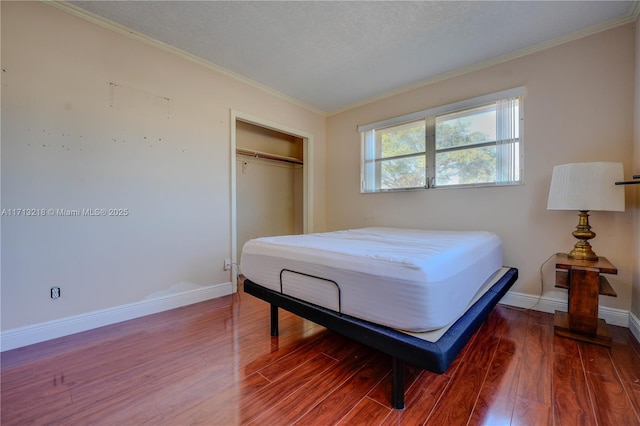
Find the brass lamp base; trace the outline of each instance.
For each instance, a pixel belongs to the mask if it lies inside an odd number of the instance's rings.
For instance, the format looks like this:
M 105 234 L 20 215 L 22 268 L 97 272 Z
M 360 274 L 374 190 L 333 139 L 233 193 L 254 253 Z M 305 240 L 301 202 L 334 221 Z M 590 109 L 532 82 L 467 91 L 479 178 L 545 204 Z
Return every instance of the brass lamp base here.
M 591 230 L 588 219 L 588 211 L 580 211 L 579 216 L 579 222 L 575 231 L 571 234 L 579 240 L 575 245 L 573 249 L 568 253 L 568 257 L 572 259 L 593 261 L 598 260 L 598 257 L 593 250 L 588 240 L 595 237 L 596 233 Z

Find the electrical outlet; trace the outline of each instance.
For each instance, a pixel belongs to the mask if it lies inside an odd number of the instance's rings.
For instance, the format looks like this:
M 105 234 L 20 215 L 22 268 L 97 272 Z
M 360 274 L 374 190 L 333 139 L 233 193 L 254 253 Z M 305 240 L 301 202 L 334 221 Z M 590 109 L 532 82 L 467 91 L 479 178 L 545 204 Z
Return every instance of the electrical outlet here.
M 61 296 L 61 292 L 60 287 L 51 287 L 50 291 L 50 295 L 51 299 L 56 299 L 60 297 Z
M 227 271 L 231 269 L 231 260 L 229 259 L 225 259 L 224 262 L 224 270 Z

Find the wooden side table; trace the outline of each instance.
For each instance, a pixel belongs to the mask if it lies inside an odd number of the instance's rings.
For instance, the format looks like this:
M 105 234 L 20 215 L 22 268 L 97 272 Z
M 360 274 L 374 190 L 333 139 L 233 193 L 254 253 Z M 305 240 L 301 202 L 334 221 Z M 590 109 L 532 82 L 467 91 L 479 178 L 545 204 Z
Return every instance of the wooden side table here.
M 575 260 L 562 253 L 558 253 L 555 257 L 556 269 L 556 287 L 568 289 L 568 312 L 556 311 L 554 319 L 555 334 L 566 337 L 610 347 L 611 343 L 611 336 L 608 330 L 605 320 L 598 318 L 598 298 L 600 294 L 614 297 L 618 296 L 603 274 L 617 274 L 617 268 L 604 257 L 600 257 L 595 261 Z

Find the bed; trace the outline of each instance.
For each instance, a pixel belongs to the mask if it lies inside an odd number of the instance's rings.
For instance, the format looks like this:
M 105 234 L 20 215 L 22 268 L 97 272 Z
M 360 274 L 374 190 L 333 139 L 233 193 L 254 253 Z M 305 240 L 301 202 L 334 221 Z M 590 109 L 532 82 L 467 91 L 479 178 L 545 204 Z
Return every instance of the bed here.
M 366 228 L 311 234 L 260 238 L 248 241 L 243 248 L 240 266 L 245 279 L 244 291 L 271 304 L 271 335 L 278 336 L 278 308 L 284 309 L 390 355 L 392 359 L 392 407 L 399 409 L 404 408 L 403 364 L 407 362 L 437 373 L 443 373 L 501 298 L 517 279 L 517 269 L 502 266 L 502 242 L 494 233 L 481 231 L 448 231 L 372 227 Z

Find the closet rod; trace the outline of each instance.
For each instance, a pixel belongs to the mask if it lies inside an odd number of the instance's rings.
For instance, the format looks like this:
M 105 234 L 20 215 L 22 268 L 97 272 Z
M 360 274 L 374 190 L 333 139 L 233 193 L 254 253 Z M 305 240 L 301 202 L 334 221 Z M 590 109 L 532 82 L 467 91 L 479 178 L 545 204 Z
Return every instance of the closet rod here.
M 635 180 L 629 181 L 615 182 L 615 185 L 625 185 L 640 184 L 640 175 L 634 175 L 631 177 Z
M 304 162 L 296 158 L 289 157 L 266 153 L 258 151 L 246 150 L 247 149 L 236 148 L 236 154 L 241 155 L 249 156 L 257 158 L 265 159 L 284 162 L 301 165 L 305 164 Z

